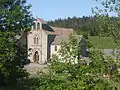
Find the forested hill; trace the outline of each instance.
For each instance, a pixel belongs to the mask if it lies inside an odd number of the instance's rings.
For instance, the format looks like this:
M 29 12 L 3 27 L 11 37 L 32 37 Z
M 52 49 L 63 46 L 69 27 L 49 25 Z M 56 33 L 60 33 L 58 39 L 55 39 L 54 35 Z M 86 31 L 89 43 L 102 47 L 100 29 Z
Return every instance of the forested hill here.
M 69 17 L 65 19 L 59 19 L 52 21 L 48 21 L 48 24 L 52 26 L 63 27 L 68 28 L 72 28 L 76 31 L 77 31 L 78 34 L 82 32 L 87 32 L 88 33 L 89 31 L 89 34 L 94 35 L 96 35 L 99 29 L 98 30 L 98 26 L 96 22 L 96 18 L 94 17 L 90 17 L 85 16 L 81 17 L 73 17 L 71 18 Z
M 91 36 L 98 36 L 100 31 L 98 24 L 96 21 L 96 17 L 94 16 L 95 17 L 88 16 L 90 17 L 84 16 L 82 17 L 73 17 L 71 18 L 69 17 L 65 19 L 59 19 L 52 21 L 48 21 L 48 23 L 49 25 L 59 27 L 72 28 L 79 34 L 83 33 L 88 34 Z M 112 17 L 112 19 L 116 19 L 114 18 Z
M 69 28 L 73 27 L 72 28 L 76 26 L 84 24 L 89 21 L 92 17 L 88 17 L 82 16 L 84 17 L 79 18 L 81 17 L 74 17 L 70 18 L 70 17 L 63 19 L 60 18 L 53 21 L 48 21 L 48 24 L 60 27 L 71 27 Z

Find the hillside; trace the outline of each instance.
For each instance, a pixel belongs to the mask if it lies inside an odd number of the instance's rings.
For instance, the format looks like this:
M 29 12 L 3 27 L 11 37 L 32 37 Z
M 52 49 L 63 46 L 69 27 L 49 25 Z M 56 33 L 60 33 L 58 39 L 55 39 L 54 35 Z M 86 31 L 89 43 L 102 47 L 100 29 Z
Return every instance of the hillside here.
M 84 16 L 82 17 L 73 17 L 71 18 L 69 17 L 65 19 L 60 19 L 62 18 L 52 21 L 48 21 L 48 24 L 54 26 L 59 27 L 72 28 L 79 34 L 84 33 L 82 32 L 88 33 L 93 36 L 98 34 L 96 33 L 98 30 L 98 28 L 96 22 L 96 18 L 94 17 L 90 17 Z
M 111 38 L 105 37 L 99 38 L 101 37 L 95 36 L 90 36 L 89 39 L 92 44 L 102 49 L 113 49 L 115 45 L 115 44 Z

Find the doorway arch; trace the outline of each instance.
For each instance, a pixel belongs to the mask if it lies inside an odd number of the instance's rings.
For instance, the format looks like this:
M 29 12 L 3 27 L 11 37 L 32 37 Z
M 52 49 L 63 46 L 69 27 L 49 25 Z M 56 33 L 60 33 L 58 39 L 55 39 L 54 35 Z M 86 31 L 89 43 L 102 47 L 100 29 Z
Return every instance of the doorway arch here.
M 34 54 L 33 59 L 35 63 L 38 63 L 39 61 L 39 54 L 37 50 Z

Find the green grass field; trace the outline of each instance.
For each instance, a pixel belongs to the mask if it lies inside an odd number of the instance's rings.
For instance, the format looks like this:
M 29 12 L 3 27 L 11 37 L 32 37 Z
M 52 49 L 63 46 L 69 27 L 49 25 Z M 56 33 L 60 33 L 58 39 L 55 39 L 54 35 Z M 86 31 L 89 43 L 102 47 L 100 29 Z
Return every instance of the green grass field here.
M 102 49 L 113 49 L 115 45 L 115 42 L 114 44 L 113 39 L 106 37 L 102 37 L 102 38 L 95 36 L 90 36 L 89 39 L 92 44 Z

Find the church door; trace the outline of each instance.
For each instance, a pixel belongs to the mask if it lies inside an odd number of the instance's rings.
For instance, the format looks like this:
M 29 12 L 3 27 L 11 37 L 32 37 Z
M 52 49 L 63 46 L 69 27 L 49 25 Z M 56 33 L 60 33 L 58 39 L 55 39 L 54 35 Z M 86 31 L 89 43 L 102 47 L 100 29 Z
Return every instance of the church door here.
M 35 63 L 38 63 L 39 59 L 39 55 L 38 51 L 36 51 L 33 58 Z

